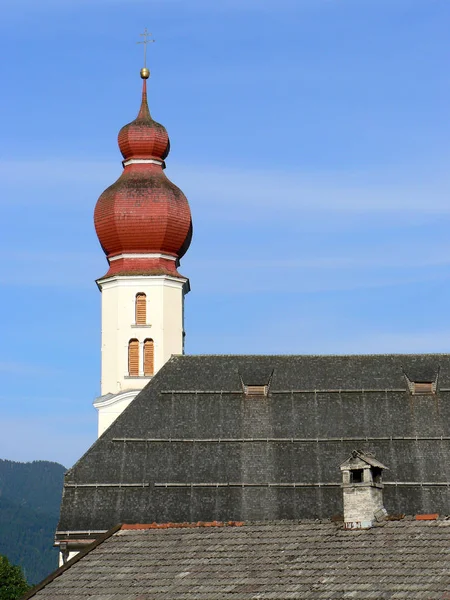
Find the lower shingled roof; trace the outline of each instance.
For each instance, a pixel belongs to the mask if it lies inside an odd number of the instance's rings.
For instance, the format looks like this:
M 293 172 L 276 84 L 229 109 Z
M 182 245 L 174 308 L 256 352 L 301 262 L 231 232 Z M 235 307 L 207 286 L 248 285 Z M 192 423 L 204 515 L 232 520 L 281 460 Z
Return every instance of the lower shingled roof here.
M 85 600 L 170 600 L 330 599 L 335 598 L 444 600 L 450 598 L 450 520 L 415 520 L 406 518 L 398 521 L 385 521 L 368 530 L 348 531 L 343 529 L 342 523 L 324 522 L 269 522 L 250 524 L 209 524 L 214 526 L 124 526 L 99 543 L 78 560 L 74 559 L 50 578 L 44 586 L 27 595 L 38 600 Z

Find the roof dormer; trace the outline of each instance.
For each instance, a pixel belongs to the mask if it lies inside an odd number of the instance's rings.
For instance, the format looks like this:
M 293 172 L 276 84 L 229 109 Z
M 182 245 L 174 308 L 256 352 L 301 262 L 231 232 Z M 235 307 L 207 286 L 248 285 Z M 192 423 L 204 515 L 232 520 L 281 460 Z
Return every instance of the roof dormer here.
M 409 391 L 411 395 L 432 395 L 436 394 L 438 388 L 439 368 L 435 371 L 431 372 L 422 372 L 412 373 L 408 372 L 408 375 L 404 370 L 404 376 L 406 380 Z
M 268 396 L 273 375 L 273 370 L 269 373 L 257 372 L 248 372 L 244 371 L 239 373 L 241 383 L 244 394 L 247 397 L 266 397 Z

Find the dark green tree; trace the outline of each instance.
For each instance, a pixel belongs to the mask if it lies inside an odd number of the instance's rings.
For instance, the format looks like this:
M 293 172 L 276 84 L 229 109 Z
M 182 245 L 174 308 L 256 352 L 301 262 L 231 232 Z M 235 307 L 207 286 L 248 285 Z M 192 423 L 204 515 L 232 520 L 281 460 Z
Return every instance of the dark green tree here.
M 0 556 L 0 600 L 15 600 L 19 598 L 31 588 L 27 583 L 20 567 L 11 564 L 5 556 Z

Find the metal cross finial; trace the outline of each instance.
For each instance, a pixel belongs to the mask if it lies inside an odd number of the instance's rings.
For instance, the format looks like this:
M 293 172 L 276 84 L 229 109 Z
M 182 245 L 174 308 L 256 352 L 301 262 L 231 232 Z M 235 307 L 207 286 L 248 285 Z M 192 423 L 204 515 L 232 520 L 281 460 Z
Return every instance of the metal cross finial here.
M 155 42 L 155 40 L 151 38 L 152 34 L 152 33 L 148 32 L 146 27 L 143 34 L 142 32 L 140 36 L 144 38 L 144 39 L 136 43 L 139 44 L 143 44 L 144 46 L 144 68 L 146 68 L 147 47 L 147 44 Z

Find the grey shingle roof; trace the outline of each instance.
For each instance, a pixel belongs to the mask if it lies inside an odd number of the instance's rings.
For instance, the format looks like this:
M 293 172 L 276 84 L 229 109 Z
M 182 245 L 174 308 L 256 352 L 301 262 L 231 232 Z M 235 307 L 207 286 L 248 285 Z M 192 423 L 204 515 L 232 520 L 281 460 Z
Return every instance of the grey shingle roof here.
M 35 594 L 36 600 L 85 600 L 157 600 L 161 599 L 195 600 L 305 599 L 355 598 L 359 600 L 370 599 L 403 599 L 444 600 L 450 597 L 450 520 L 421 521 L 405 520 L 384 522 L 369 530 L 345 531 L 340 524 L 328 522 L 288 522 L 249 524 L 235 527 L 203 527 L 168 529 L 119 530 Z
M 117 523 L 174 522 L 323 518 L 342 513 L 339 464 L 356 449 L 375 453 L 375 458 L 389 468 L 385 475 L 385 505 L 389 513 L 450 513 L 450 355 L 428 355 L 302 356 L 178 356 L 171 359 L 102 436 L 66 475 L 58 537 L 66 539 L 68 531 L 107 530 Z M 413 381 L 438 380 L 437 395 L 414 395 L 409 394 L 405 373 Z M 241 384 L 266 384 L 271 380 L 268 397 L 245 397 Z

